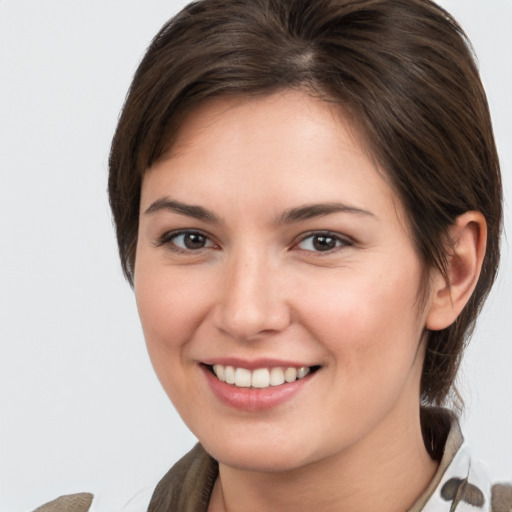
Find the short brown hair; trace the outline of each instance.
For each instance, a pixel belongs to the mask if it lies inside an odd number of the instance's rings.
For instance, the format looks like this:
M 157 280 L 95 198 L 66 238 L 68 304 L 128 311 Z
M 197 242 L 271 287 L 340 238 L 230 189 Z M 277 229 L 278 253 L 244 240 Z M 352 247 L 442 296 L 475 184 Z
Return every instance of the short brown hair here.
M 447 229 L 459 215 L 472 209 L 482 212 L 488 224 L 487 251 L 476 290 L 455 323 L 444 330 L 429 332 L 420 393 L 424 403 L 440 404 L 445 401 L 457 372 L 461 354 L 497 272 L 502 215 L 501 177 L 487 102 L 469 42 L 462 29 L 447 12 L 429 0 L 200 0 L 189 5 L 163 26 L 150 45 L 134 77 L 113 140 L 110 158 L 109 192 L 123 269 L 128 280 L 133 283 L 141 182 L 144 172 L 168 149 L 185 115 L 205 100 L 222 95 L 267 94 L 283 88 L 301 88 L 340 104 L 353 115 L 407 212 L 414 243 L 425 269 L 436 267 L 446 274 Z

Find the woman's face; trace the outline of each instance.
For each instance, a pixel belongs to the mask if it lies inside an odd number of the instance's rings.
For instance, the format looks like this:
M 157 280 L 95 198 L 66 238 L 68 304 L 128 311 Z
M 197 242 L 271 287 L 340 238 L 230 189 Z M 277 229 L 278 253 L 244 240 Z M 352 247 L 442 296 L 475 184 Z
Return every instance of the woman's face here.
M 430 303 L 420 308 L 418 297 L 423 269 L 414 250 L 400 202 L 360 143 L 357 134 L 340 108 L 299 92 L 288 91 L 264 97 L 213 100 L 193 112 L 185 122 L 171 151 L 145 174 L 142 189 L 140 221 L 135 270 L 135 294 L 150 357 L 162 385 L 188 426 L 214 458 L 234 467 L 258 470 L 284 470 L 392 442 L 417 418 L 423 349 L 422 337 Z

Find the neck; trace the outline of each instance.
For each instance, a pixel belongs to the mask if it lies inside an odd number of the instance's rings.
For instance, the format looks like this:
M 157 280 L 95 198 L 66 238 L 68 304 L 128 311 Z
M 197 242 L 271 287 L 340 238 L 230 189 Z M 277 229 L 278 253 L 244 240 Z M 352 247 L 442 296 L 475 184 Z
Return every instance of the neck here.
M 326 512 L 344 510 L 355 512 L 365 512 L 377 509 L 381 512 L 394 512 L 410 508 L 431 480 L 438 464 L 429 457 L 423 442 L 418 410 L 416 415 L 408 417 L 404 423 L 404 416 L 390 417 L 364 440 L 342 452 L 300 468 L 278 473 L 263 473 L 237 469 L 219 464 L 219 476 L 213 491 L 209 512 L 262 512 L 279 510 L 283 512 L 321 510 Z

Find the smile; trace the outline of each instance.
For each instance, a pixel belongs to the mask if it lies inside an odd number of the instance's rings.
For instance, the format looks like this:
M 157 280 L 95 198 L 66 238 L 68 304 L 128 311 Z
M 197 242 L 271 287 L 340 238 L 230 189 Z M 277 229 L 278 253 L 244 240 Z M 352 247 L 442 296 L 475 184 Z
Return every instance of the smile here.
M 296 381 L 302 379 L 318 367 L 283 367 L 261 368 L 252 370 L 244 368 L 218 364 L 215 364 L 210 367 L 214 375 L 222 382 L 241 388 L 252 388 L 263 389 L 276 386 L 280 386 L 286 383 L 291 383 Z
M 293 399 L 314 380 L 317 372 L 322 366 L 309 366 L 281 361 L 262 360 L 242 363 L 233 359 L 225 362 L 213 361 L 202 362 L 199 366 L 202 370 L 210 389 L 219 400 L 229 407 L 248 412 L 254 412 L 267 410 L 280 406 Z

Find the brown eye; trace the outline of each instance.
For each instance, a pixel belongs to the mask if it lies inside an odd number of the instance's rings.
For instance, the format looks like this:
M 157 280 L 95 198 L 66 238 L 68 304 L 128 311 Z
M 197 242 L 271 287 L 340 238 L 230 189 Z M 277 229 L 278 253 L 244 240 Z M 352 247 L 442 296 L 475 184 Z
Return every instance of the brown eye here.
M 205 235 L 199 232 L 189 231 L 191 232 L 183 232 L 175 234 L 167 238 L 164 243 L 169 243 L 173 245 L 178 249 L 191 251 L 198 250 L 209 247 L 211 247 L 214 245 L 210 239 Z
M 351 245 L 349 241 L 337 235 L 329 233 L 315 233 L 303 238 L 297 247 L 303 250 L 318 252 L 326 252 L 334 250 L 341 247 Z
M 313 236 L 313 246 L 316 250 L 321 251 L 326 251 L 334 249 L 337 245 L 337 241 L 334 237 L 321 235 Z
M 199 249 L 204 247 L 206 243 L 206 237 L 200 234 L 193 233 L 183 235 L 183 242 L 186 248 L 191 249 Z

